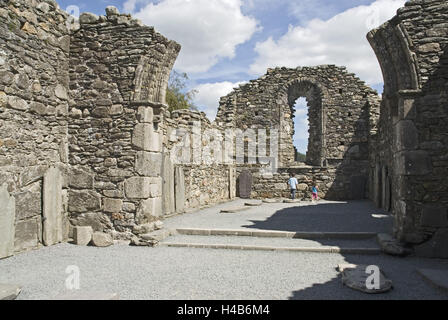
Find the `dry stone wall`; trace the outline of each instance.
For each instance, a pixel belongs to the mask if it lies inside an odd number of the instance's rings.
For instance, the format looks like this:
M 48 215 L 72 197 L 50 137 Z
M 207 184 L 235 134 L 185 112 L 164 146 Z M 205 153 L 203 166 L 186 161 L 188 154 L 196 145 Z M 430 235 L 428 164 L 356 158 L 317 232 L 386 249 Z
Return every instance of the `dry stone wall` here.
M 0 253 L 0 258 L 22 251 L 38 247 L 46 243 L 53 244 L 67 239 L 68 227 L 66 216 L 67 192 L 67 181 L 63 177 L 68 169 L 68 110 L 69 88 L 69 32 L 65 23 L 67 14 L 59 10 L 55 1 L 33 1 L 15 0 L 0 2 L 0 186 L 4 184 L 15 202 L 15 210 L 2 211 L 2 215 L 14 214 L 6 219 L 12 221 L 14 238 L 3 239 L 8 233 L 0 232 L 0 243 L 9 243 L 11 249 Z M 60 178 L 50 193 L 45 190 L 45 176 L 49 176 L 54 171 Z M 58 233 L 54 234 L 53 225 L 58 225 Z M 9 205 L 2 200 L 0 206 L 4 208 Z M 52 218 L 56 210 L 58 215 L 57 221 Z
M 447 11 L 448 7 L 445 0 L 413 0 L 406 3 L 393 19 L 368 34 L 368 38 L 377 56 L 382 68 L 385 82 L 380 121 L 378 126 L 377 147 L 373 154 L 371 162 L 372 188 L 372 198 L 379 206 L 392 210 L 395 216 L 394 234 L 401 241 L 416 245 L 418 255 L 448 258 L 448 218 L 447 214 L 448 202 L 447 166 L 448 134 L 446 123 L 448 115 L 447 105 L 448 45 Z

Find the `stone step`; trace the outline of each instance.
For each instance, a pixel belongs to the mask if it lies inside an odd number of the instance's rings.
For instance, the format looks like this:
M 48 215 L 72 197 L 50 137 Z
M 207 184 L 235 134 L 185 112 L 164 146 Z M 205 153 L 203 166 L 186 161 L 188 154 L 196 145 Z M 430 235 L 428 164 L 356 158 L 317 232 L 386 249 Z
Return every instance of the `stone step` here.
M 21 292 L 22 291 L 22 287 L 17 285 L 7 284 L 0 284 L 0 300 L 15 300 Z
M 264 203 L 262 202 L 247 202 L 246 201 L 245 206 L 252 207 L 258 207 L 262 205 Z
M 219 212 L 222 213 L 237 213 L 249 210 L 251 209 L 251 207 L 245 206 L 243 207 L 236 207 L 225 209 L 223 209 Z
M 214 249 L 242 250 L 270 251 L 297 252 L 320 253 L 329 253 L 352 254 L 361 254 L 376 255 L 381 253 L 381 250 L 377 248 L 342 248 L 334 246 L 310 247 L 285 247 L 265 246 L 243 245 L 221 244 L 193 243 L 184 243 L 167 242 L 159 244 L 161 246 L 183 248 L 191 248 Z
M 212 229 L 190 228 L 176 228 L 177 233 L 184 235 L 222 236 L 242 236 L 259 237 L 278 238 L 301 239 L 338 239 L 357 240 L 375 238 L 378 234 L 370 232 L 293 232 L 269 230 L 234 229 L 236 230 L 228 229 Z

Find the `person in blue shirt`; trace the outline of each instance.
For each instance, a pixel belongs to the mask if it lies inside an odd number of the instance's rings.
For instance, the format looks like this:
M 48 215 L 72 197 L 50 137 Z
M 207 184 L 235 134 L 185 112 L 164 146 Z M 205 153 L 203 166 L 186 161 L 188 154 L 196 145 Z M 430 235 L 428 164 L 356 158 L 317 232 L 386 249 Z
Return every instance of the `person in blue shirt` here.
M 316 181 L 313 181 L 312 192 L 312 200 L 313 202 L 318 200 L 318 193 L 319 189 L 316 183 L 314 182 Z
M 290 185 L 291 195 L 291 199 L 294 200 L 295 200 L 297 189 L 298 184 L 298 180 L 295 178 L 295 174 L 290 174 L 290 179 L 288 181 L 289 187 Z

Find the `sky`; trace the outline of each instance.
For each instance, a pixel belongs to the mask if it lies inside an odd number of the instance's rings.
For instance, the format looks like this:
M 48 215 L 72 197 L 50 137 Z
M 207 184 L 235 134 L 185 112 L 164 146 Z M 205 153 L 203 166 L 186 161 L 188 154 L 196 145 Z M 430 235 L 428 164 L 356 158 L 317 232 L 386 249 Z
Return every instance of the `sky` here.
M 105 6 L 114 5 L 123 13 L 130 13 L 168 38 L 181 44 L 182 49 L 174 67 L 177 72 L 186 72 L 189 77 L 188 89 L 198 90 L 194 102 L 211 120 L 215 119 L 220 97 L 227 95 L 234 88 L 252 79 L 256 79 L 265 74 L 269 67 L 285 67 L 314 66 L 324 64 L 333 64 L 344 66 L 381 94 L 383 89 L 383 80 L 380 68 L 374 53 L 366 39 L 366 35 L 370 30 L 379 26 L 394 16 L 397 9 L 404 5 L 405 0 L 95 0 L 57 0 L 61 8 L 74 15 L 80 12 L 92 12 L 99 15 L 105 15 Z M 295 132 L 294 143 L 302 153 L 307 151 L 308 127 L 306 100 L 302 99 L 296 104 Z

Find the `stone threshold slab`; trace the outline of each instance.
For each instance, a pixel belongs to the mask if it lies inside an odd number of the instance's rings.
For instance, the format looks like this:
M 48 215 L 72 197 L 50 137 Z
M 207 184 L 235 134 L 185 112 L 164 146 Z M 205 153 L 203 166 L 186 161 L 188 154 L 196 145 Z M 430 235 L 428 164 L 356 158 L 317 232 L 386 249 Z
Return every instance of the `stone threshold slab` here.
M 179 228 L 175 230 L 182 235 L 217 236 L 248 236 L 255 237 L 278 238 L 301 239 L 309 240 L 318 239 L 330 239 L 353 240 L 369 239 L 377 236 L 377 233 L 363 232 L 292 232 L 282 231 L 260 230 L 243 230 L 221 229 L 211 229 L 189 228 Z
M 448 293 L 448 270 L 426 269 L 417 269 L 417 272 L 428 282 L 435 287 L 445 292 L 446 293 Z
M 0 284 L 0 300 L 15 300 L 22 290 L 22 287 L 17 285 L 7 284 Z
M 70 301 L 70 300 L 93 301 L 119 300 L 119 295 L 116 293 L 93 292 L 92 292 L 76 290 L 72 290 L 74 291 L 65 292 L 58 295 L 48 300 Z
M 237 213 L 249 210 L 250 209 L 252 208 L 250 207 L 244 206 L 246 207 L 238 207 L 226 209 L 223 209 L 219 212 L 222 213 Z
M 315 247 L 284 247 L 262 246 L 239 245 L 219 244 L 212 244 L 190 243 L 161 243 L 160 246 L 170 247 L 185 248 L 219 249 L 238 250 L 270 251 L 296 252 L 313 253 L 328 253 L 351 254 L 357 254 L 376 255 L 381 254 L 381 250 L 374 248 L 343 248 L 331 246 Z

